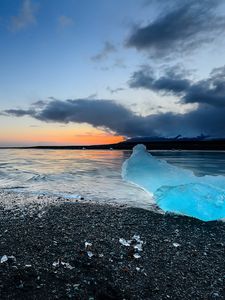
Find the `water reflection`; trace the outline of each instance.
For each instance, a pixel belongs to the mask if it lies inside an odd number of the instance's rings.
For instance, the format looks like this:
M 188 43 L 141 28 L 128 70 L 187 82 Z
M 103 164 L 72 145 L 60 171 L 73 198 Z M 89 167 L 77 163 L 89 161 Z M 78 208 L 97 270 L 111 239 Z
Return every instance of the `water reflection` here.
M 43 150 L 32 149 L 28 150 L 0 150 L 0 188 L 7 188 L 24 187 L 24 190 L 35 192 L 45 192 L 57 194 L 68 194 L 75 195 L 79 194 L 83 195 L 86 199 L 99 201 L 127 203 L 134 206 L 145 207 L 151 206 L 151 200 L 147 194 L 138 188 L 122 181 L 121 176 L 121 167 L 124 160 L 130 156 L 131 151 L 108 150 Z M 220 174 L 225 175 L 225 152 L 196 152 L 174 151 L 152 151 L 151 153 L 156 156 L 178 166 L 193 170 L 195 174 L 201 176 L 207 174 L 216 175 Z

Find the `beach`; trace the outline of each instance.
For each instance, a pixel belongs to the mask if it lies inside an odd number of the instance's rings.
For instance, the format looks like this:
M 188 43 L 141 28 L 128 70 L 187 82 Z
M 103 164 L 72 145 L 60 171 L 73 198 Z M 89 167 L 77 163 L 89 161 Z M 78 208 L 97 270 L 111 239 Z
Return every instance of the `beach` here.
M 192 218 L 168 214 L 161 214 L 151 211 L 119 205 L 106 205 L 86 202 L 82 200 L 72 202 L 65 199 L 51 199 L 47 196 L 43 196 L 43 200 L 41 205 L 32 201 L 24 203 L 24 195 L 10 192 L 1 192 L 0 221 L 0 299 L 146 299 L 224 299 L 225 254 L 225 223 L 216 221 L 212 222 L 202 222 Z M 38 196 L 29 196 L 34 198 Z

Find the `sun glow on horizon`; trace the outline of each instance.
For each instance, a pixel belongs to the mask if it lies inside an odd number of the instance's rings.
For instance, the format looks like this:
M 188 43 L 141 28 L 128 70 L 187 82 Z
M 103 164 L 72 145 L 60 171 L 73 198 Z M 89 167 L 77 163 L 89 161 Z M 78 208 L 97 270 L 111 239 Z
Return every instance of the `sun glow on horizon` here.
M 103 130 L 94 128 L 91 126 L 85 124 L 73 125 L 61 126 L 57 125 L 53 127 L 51 123 L 44 126 L 34 125 L 32 127 L 23 125 L 19 122 L 15 125 L 15 124 L 0 132 L 0 146 L 25 146 L 48 145 L 91 145 L 112 144 L 124 141 L 126 139 L 122 136 L 112 134 L 114 133 L 109 133 Z

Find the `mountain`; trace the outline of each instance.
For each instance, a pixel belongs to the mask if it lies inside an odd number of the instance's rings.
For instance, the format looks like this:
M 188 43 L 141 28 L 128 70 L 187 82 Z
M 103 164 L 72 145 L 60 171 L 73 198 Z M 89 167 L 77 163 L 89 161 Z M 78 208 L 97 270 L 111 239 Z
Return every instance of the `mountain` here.
M 225 140 L 225 138 L 222 138 L 212 137 L 208 135 L 201 134 L 201 135 L 193 137 L 183 137 L 182 135 L 178 135 L 174 137 L 164 137 L 160 136 L 144 137 L 136 137 L 126 140 L 126 142 L 135 143 L 139 143 L 144 142 L 142 143 L 149 142 L 154 142 L 173 141 L 201 141 L 220 140 Z

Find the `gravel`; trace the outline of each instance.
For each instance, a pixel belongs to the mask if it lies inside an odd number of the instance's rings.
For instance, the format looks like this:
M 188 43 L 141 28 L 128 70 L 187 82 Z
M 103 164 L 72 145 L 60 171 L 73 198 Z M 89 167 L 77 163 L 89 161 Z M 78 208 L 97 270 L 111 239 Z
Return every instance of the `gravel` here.
M 101 300 L 114 299 L 158 299 L 225 299 L 225 222 L 202 222 L 191 218 L 168 214 L 161 214 L 137 208 L 124 207 L 86 203 L 81 201 L 75 202 L 62 201 L 57 204 L 50 202 L 40 208 L 37 204 L 31 204 L 18 207 L 0 205 L 0 299 L 97 299 Z M 4 199 L 1 203 L 6 202 L 8 196 L 4 193 Z

